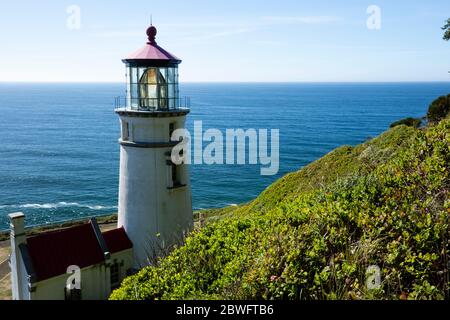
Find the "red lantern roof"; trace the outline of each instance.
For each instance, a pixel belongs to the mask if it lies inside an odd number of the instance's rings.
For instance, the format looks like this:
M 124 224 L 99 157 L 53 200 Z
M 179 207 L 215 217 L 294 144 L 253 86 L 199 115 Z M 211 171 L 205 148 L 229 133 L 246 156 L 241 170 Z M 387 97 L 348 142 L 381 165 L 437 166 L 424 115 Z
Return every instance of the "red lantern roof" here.
M 146 45 L 142 48 L 132 53 L 126 58 L 122 61 L 133 66 L 170 66 L 180 64 L 181 60 L 161 47 L 156 43 L 155 38 L 157 31 L 156 27 L 150 26 L 147 30 L 148 41 Z

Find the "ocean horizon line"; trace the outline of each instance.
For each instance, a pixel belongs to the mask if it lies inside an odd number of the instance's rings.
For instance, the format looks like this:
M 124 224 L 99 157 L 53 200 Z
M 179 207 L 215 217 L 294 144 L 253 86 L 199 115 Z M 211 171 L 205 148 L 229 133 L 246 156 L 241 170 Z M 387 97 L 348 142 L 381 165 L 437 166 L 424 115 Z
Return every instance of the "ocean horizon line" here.
M 450 83 L 450 79 L 448 80 L 416 80 L 406 81 L 402 80 L 396 81 L 205 81 L 181 81 L 180 84 L 415 84 L 428 83 L 432 84 L 441 83 Z M 4 81 L 0 80 L 0 84 L 118 84 L 122 85 L 124 83 L 120 81 Z

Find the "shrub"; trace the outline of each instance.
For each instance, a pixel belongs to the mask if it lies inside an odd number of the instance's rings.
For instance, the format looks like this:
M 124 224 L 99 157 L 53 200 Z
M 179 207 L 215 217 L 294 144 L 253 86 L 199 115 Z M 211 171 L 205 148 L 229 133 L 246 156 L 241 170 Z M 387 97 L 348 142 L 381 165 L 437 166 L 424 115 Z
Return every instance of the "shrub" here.
M 418 118 L 413 118 L 409 117 L 395 122 L 390 125 L 390 128 L 401 125 L 405 125 L 410 127 L 417 128 L 422 124 L 422 120 Z
M 433 101 L 428 110 L 427 117 L 428 121 L 432 123 L 436 123 L 443 119 L 449 114 L 450 108 L 450 94 L 446 95 L 448 96 L 442 96 Z
M 110 299 L 442 299 L 449 287 L 448 268 L 448 220 L 450 209 L 450 119 L 422 131 L 402 126 L 392 129 L 370 142 L 354 148 L 341 148 L 296 173 L 289 174 L 263 193 L 255 206 L 251 204 L 246 212 L 242 208 L 220 220 L 215 221 L 194 232 L 186 239 L 186 243 L 153 266 L 142 269 L 138 274 L 125 279 L 120 288 L 112 293 Z M 381 282 L 377 289 L 369 289 L 366 284 L 368 268 L 372 265 L 380 266 Z M 352 170 L 352 175 L 342 174 Z M 361 166 L 369 164 L 368 170 Z M 325 172 L 328 179 L 322 179 Z

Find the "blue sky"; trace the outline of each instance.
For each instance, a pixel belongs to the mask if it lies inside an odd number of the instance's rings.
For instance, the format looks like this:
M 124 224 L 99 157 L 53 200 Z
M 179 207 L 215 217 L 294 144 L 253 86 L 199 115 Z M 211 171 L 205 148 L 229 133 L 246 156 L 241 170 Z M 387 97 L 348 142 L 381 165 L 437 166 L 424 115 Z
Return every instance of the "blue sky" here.
M 2 1 L 0 5 L 0 41 L 2 50 L 0 64 L 0 81 L 93 81 L 120 82 L 124 80 L 124 70 L 121 58 L 144 45 L 146 41 L 145 31 L 152 13 L 154 25 L 158 28 L 157 43 L 182 59 L 180 75 L 182 81 L 300 81 L 309 82 L 348 81 L 450 81 L 450 42 L 443 41 L 441 27 L 450 15 L 450 0 L 425 1 L 379 0 L 316 1 L 282 0 L 275 1 L 231 0 L 215 1 L 198 0 L 146 1 L 134 0 L 122 1 L 50 0 Z M 369 5 L 377 5 L 381 11 L 381 30 L 370 30 L 365 23 L 370 15 L 366 11 Z M 80 7 L 80 29 L 71 30 L 66 24 L 71 15 L 66 10 L 71 4 Z

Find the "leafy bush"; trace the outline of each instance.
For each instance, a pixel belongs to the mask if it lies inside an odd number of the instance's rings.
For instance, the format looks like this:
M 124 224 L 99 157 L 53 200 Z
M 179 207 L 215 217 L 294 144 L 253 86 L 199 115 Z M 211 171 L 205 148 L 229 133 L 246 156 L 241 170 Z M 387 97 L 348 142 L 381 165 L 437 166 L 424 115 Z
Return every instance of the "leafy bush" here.
M 448 218 L 450 211 L 449 191 L 450 185 L 450 120 L 444 120 L 438 125 L 423 131 L 403 126 L 396 127 L 376 139 L 354 148 L 346 147 L 340 148 L 296 173 L 289 174 L 270 187 L 256 200 L 231 212 L 195 231 L 186 240 L 185 245 L 176 249 L 168 256 L 159 260 L 158 264 L 141 270 L 138 274 L 125 279 L 120 288 L 112 293 L 110 299 L 442 299 L 449 287 L 447 269 L 448 249 Z M 365 284 L 367 267 L 376 264 L 381 270 L 381 284 L 379 288 L 369 290 Z
M 409 126 L 415 128 L 419 128 L 422 123 L 422 120 L 418 118 L 413 118 L 409 117 L 395 122 L 390 125 L 390 128 L 392 128 L 396 126 L 403 125 Z
M 433 101 L 428 110 L 427 117 L 428 120 L 432 123 L 436 123 L 440 121 L 446 117 L 449 114 L 450 110 L 450 93 L 449 95 L 440 97 L 434 101 Z

